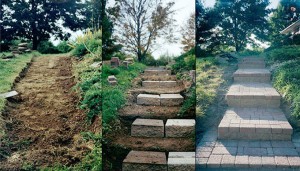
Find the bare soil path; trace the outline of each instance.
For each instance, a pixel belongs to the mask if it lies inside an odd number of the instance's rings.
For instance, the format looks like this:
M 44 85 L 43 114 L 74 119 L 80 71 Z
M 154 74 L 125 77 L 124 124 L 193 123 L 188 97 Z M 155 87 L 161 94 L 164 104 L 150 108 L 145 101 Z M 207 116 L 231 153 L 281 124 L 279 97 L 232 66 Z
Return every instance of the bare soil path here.
M 11 156 L 5 159 L 0 160 L 0 170 L 19 170 L 25 162 L 26 163 L 38 167 L 43 167 L 60 163 L 64 165 L 71 165 L 79 161 L 87 151 L 81 139 L 80 132 L 87 130 L 84 111 L 78 109 L 79 97 L 72 89 L 75 84 L 72 72 L 72 66 L 74 61 L 69 57 L 61 55 L 51 55 L 34 58 L 32 63 L 24 78 L 19 81 L 15 86 L 15 90 L 21 93 L 19 101 L 9 102 L 5 115 L 6 119 L 12 121 L 7 126 L 7 138 L 13 145 L 6 149 L 10 151 Z

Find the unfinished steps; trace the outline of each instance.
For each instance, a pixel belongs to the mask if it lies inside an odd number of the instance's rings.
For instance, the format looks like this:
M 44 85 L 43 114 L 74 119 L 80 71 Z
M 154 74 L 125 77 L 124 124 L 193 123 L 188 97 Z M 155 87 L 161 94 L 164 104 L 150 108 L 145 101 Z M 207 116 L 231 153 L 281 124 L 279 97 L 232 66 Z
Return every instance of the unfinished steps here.
M 285 115 L 280 108 L 281 95 L 272 87 L 270 80 L 271 73 L 265 67 L 265 63 L 263 58 L 253 57 L 243 58 L 239 64 L 239 68 L 234 74 L 234 83 L 229 89 L 226 95 L 227 104 L 229 106 L 217 128 L 213 128 L 205 133 L 203 137 L 197 146 L 196 155 L 197 170 L 245 170 L 294 170 L 300 169 L 300 162 L 299 151 L 292 142 L 292 137 L 293 129 L 289 123 Z
M 195 128 L 195 119 L 178 119 L 178 113 L 184 101 L 184 97 L 178 93 L 164 93 L 171 89 L 179 86 L 178 81 L 173 79 L 173 78 L 170 71 L 159 68 L 158 70 L 153 69 L 145 70 L 144 74 L 145 78 L 150 78 L 150 80 L 142 80 L 142 88 L 153 89 L 160 89 L 162 93 L 158 94 L 143 93 L 136 95 L 136 105 L 129 111 L 130 107 L 129 105 L 127 115 L 136 118 L 132 123 L 130 133 L 132 138 L 139 139 L 140 143 L 145 142 L 140 140 L 151 141 L 156 141 L 156 145 L 159 150 L 149 151 L 149 148 L 145 150 L 142 148 L 133 149 L 126 157 L 123 162 L 123 171 L 129 170 L 131 171 L 154 170 L 172 170 L 177 171 L 187 166 L 193 170 L 195 170 L 195 157 L 190 156 L 195 156 L 195 152 L 180 152 L 180 146 L 178 149 L 178 144 L 183 143 L 182 149 L 187 144 L 186 141 L 191 141 L 191 145 L 194 136 Z M 163 146 L 159 147 L 159 143 L 167 141 L 170 147 Z M 164 75 L 172 79 L 170 80 L 163 79 Z M 172 147 L 174 142 L 177 147 Z M 139 108 L 139 113 L 135 108 Z M 169 154 L 168 151 L 172 151 Z

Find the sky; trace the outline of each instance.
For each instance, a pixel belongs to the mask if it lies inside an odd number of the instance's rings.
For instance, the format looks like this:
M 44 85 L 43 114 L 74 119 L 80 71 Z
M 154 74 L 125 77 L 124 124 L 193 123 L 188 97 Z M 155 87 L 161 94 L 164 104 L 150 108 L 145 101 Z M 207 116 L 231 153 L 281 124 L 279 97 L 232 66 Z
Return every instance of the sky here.
M 188 20 L 191 13 L 195 12 L 195 0 L 176 0 L 175 3 L 174 7 L 173 9 L 177 10 L 176 14 L 174 16 L 175 19 L 177 20 L 176 25 L 178 25 L 177 27 L 177 31 L 175 34 L 175 36 L 181 37 L 180 31 L 180 27 L 185 25 L 186 21 Z M 179 42 L 172 44 L 166 43 L 166 41 L 162 39 L 159 39 L 158 42 L 160 44 L 159 48 L 156 48 L 154 52 L 151 54 L 155 57 L 153 58 L 159 58 L 159 56 L 166 54 L 173 56 L 179 56 L 183 52 L 181 43 L 179 38 Z

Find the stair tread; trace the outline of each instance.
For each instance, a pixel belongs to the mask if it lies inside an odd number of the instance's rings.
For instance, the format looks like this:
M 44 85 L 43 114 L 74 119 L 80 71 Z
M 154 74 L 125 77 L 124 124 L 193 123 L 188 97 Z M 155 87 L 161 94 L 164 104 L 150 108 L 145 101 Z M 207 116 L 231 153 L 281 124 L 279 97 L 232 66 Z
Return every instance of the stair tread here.
M 250 97 L 250 96 L 255 97 L 266 97 L 266 98 L 270 97 L 274 97 L 280 99 L 280 94 L 275 90 L 277 89 L 273 88 L 271 84 L 265 83 L 236 83 L 232 85 L 231 85 L 227 94 L 227 98 L 232 96 L 233 97 L 247 96 Z

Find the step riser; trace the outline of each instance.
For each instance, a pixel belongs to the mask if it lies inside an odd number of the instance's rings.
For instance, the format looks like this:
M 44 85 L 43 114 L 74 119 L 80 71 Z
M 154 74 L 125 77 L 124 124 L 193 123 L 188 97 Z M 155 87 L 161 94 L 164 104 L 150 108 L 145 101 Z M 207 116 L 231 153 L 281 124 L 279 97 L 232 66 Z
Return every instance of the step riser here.
M 263 98 L 259 99 L 247 98 L 242 99 L 240 98 L 228 98 L 227 96 L 227 102 L 228 106 L 233 107 L 266 107 L 273 108 L 280 107 L 280 99 L 269 99 Z
M 140 105 L 147 105 L 151 106 L 149 105 L 153 106 L 151 105 L 156 106 L 160 106 L 160 100 L 159 96 L 153 97 L 139 97 L 138 95 L 137 100 L 137 104 Z
M 131 130 L 131 136 L 138 137 L 164 137 L 164 125 L 160 126 L 162 127 L 154 126 L 142 126 L 132 125 Z
M 229 132 L 225 132 L 218 130 L 218 139 L 223 140 L 291 140 L 291 134 L 279 134 L 261 133 L 245 133 Z
M 150 88 L 160 88 L 158 87 L 166 88 L 170 88 L 178 86 L 178 83 L 175 81 L 143 81 L 142 84 L 143 87 Z
M 243 82 L 250 82 L 248 83 L 252 82 L 265 83 L 269 83 L 271 81 L 270 76 L 234 76 L 234 80 L 236 83 Z
M 264 69 L 265 68 L 265 64 L 253 64 L 241 63 L 243 64 L 238 64 L 238 68 L 241 69 Z
M 177 94 L 176 93 L 174 97 L 172 94 L 161 94 L 160 96 L 158 95 L 154 95 L 150 97 L 146 97 L 140 94 L 140 95 L 137 96 L 137 104 L 140 105 L 158 106 L 178 106 L 182 104 L 184 100 L 182 96 Z
M 153 75 L 153 76 L 156 75 L 162 76 L 163 75 L 171 75 L 171 71 L 170 70 L 162 71 L 157 71 L 148 70 L 144 71 L 144 74 L 148 76 Z

